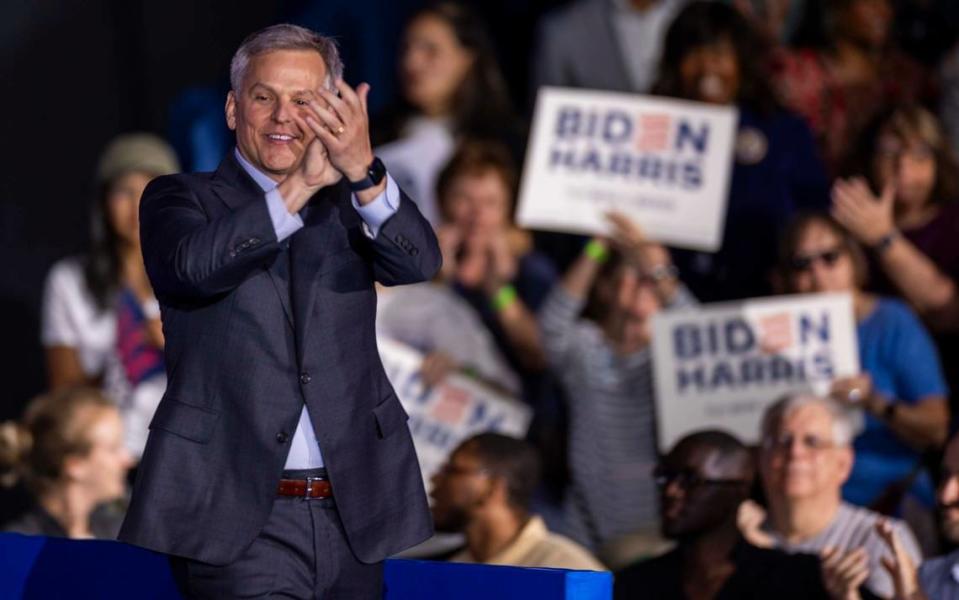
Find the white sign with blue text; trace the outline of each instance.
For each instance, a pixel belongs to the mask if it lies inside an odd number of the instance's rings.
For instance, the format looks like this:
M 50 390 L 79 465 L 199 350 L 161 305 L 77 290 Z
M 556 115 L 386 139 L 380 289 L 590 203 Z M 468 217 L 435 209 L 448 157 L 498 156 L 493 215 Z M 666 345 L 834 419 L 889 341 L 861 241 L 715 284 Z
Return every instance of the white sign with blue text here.
M 735 108 L 657 97 L 545 87 L 539 91 L 516 215 L 520 225 L 530 228 L 589 234 L 608 234 L 608 225 L 603 215 L 612 210 L 624 213 L 638 223 L 651 239 L 676 246 L 709 251 L 717 251 L 721 242 L 738 114 Z
M 847 294 L 810 294 L 746 300 L 742 302 L 704 305 L 696 309 L 660 313 L 653 320 L 653 354 L 659 448 L 665 452 L 683 435 L 699 429 L 716 428 L 728 431 L 747 443 L 758 443 L 761 417 L 767 406 L 788 391 L 808 391 L 824 395 L 836 378 L 859 373 L 858 347 L 851 296 Z
M 379 353 L 387 375 L 409 417 L 409 425 L 418 457 L 426 488 L 430 488 L 429 481 L 446 460 L 450 452 L 461 442 L 474 434 L 491 431 L 518 437 L 525 437 L 532 416 L 530 408 L 517 400 L 496 391 L 474 379 L 462 374 L 451 374 L 434 387 L 426 387 L 421 376 L 423 355 L 406 345 L 389 339 L 377 338 Z

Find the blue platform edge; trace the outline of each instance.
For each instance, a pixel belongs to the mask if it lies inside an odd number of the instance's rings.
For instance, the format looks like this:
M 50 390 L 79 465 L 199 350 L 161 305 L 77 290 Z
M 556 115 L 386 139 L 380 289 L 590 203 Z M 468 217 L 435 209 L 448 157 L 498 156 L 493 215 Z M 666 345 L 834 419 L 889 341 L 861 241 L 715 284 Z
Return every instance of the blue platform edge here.
M 125 599 L 179 599 L 166 556 L 118 542 L 72 540 L 0 533 L 0 599 L 19 599 L 94 598 L 98 600 Z M 459 600 L 502 600 L 535 598 L 539 600 L 610 600 L 612 591 L 612 575 L 607 572 L 575 571 L 556 569 L 508 567 L 397 559 L 384 562 L 384 600 L 426 600 L 455 598 Z

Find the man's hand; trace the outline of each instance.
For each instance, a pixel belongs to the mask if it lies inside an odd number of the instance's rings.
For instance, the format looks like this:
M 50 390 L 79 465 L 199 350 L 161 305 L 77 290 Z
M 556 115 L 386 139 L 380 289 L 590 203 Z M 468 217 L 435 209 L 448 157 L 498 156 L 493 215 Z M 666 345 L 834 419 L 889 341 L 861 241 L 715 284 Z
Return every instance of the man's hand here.
M 846 553 L 833 547 L 826 547 L 821 554 L 821 571 L 824 585 L 832 600 L 860 600 L 859 587 L 865 582 L 869 575 L 868 562 L 868 556 L 863 548 L 858 548 Z
M 351 181 L 358 181 L 364 178 L 373 159 L 373 154 L 369 134 L 369 126 L 367 108 L 367 97 L 371 86 L 365 83 L 360 84 L 355 91 L 342 80 L 337 80 L 336 86 L 340 94 L 339 96 L 327 89 L 320 89 L 315 97 L 308 102 L 303 118 L 306 124 L 322 143 L 328 153 L 329 163 Z M 364 204 L 373 199 L 380 193 L 385 182 L 372 189 L 372 193 L 357 194 L 359 201 Z
M 881 558 L 881 562 L 884 568 L 891 576 L 895 589 L 894 600 L 925 600 L 926 596 L 919 587 L 918 578 L 916 567 L 897 534 L 888 520 L 883 519 L 876 523 L 876 530 L 880 537 L 886 544 L 889 553 Z

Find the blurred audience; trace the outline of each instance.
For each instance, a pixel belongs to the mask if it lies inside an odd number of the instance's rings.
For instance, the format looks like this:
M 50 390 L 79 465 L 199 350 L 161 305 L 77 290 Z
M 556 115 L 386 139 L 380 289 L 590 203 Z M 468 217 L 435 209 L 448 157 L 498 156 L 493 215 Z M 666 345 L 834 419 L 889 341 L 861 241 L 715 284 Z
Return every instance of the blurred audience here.
M 120 510 L 108 504 L 124 498 L 127 472 L 132 465 L 132 458 L 124 445 L 122 421 L 114 403 L 94 388 L 70 388 L 38 397 L 28 405 L 22 423 L 8 422 L 0 425 L 0 483 L 11 486 L 21 478 L 34 497 L 34 507 L 2 528 L 8 532 L 59 537 L 115 539 L 123 516 Z
M 796 218 L 783 237 L 780 256 L 783 281 L 787 291 L 803 293 L 824 292 L 847 292 L 851 294 L 856 322 L 861 374 L 836 380 L 830 393 L 844 407 L 861 409 L 865 417 L 864 431 L 854 440 L 855 460 L 850 476 L 843 489 L 843 499 L 861 506 L 869 506 L 886 514 L 898 511 L 905 490 L 922 505 L 932 508 L 933 492 L 931 480 L 924 466 L 922 452 L 942 445 L 946 438 L 948 418 L 947 389 L 934 344 L 915 314 L 899 300 L 872 295 L 863 291 L 867 268 L 862 250 L 850 234 L 827 214 L 809 214 Z
M 514 369 L 522 375 L 526 398 L 534 404 L 545 370 L 545 359 L 540 332 L 534 316 L 557 277 L 550 260 L 532 248 L 530 235 L 513 224 L 512 216 L 517 180 L 517 174 L 509 152 L 503 146 L 490 142 L 469 142 L 460 147 L 439 175 L 437 187 L 443 224 L 436 230 L 443 256 L 442 279 L 469 304 L 492 334 L 499 348 Z
M 541 517 L 530 513 L 530 504 L 538 482 L 540 466 L 536 451 L 528 442 L 495 433 L 483 433 L 465 440 L 451 454 L 447 462 L 433 477 L 432 511 L 436 529 L 441 532 L 463 533 L 466 537 L 466 547 L 449 559 L 458 562 L 587 570 L 606 570 L 587 550 L 571 540 L 549 531 Z
M 492 335 L 469 304 L 448 286 L 438 282 L 431 282 L 392 288 L 378 287 L 377 316 L 377 335 L 404 343 L 424 354 L 421 376 L 427 386 L 435 385 L 454 372 L 468 373 L 491 386 L 519 398 L 522 392 L 518 377 L 501 353 Z
M 544 344 L 551 367 L 563 385 L 569 409 L 568 457 L 571 483 L 564 502 L 568 532 L 581 543 L 600 550 L 610 541 L 639 532 L 657 529 L 657 493 L 650 474 L 657 460 L 651 358 L 651 318 L 661 307 L 682 308 L 695 303 L 687 290 L 679 283 L 667 249 L 646 240 L 635 225 L 619 214 L 609 217 L 614 231 L 612 242 L 600 239 L 592 240 L 547 299 L 539 314 Z
M 937 497 L 941 534 L 950 547 L 959 546 L 959 435 L 955 435 L 946 447 L 941 466 L 941 477 Z M 959 570 L 959 550 L 954 550 L 946 555 L 926 560 L 918 569 L 918 582 L 926 597 L 933 600 L 959 598 L 959 578 L 956 574 Z M 915 587 L 911 579 L 915 574 L 915 564 L 909 564 L 908 561 L 898 560 L 896 572 L 901 573 L 902 587 L 908 590 Z
M 831 399 L 802 393 L 786 396 L 768 408 L 763 419 L 759 463 L 759 469 L 768 508 L 768 518 L 754 521 L 755 528 L 745 535 L 753 543 L 781 549 L 791 553 L 798 552 L 820 555 L 824 561 L 845 561 L 849 567 L 841 571 L 852 587 L 857 588 L 862 584 L 879 597 L 891 597 L 895 591 L 894 582 L 882 565 L 882 558 L 888 554 L 886 544 L 876 527 L 883 517 L 875 512 L 843 502 L 841 490 L 852 468 L 855 457 L 852 447 L 853 423 L 847 410 Z M 889 524 L 895 531 L 914 564 L 921 561 L 921 552 L 913 534 L 901 521 L 889 520 Z
M 98 385 L 119 407 L 124 420 L 127 448 L 138 459 L 146 442 L 148 424 L 166 387 L 166 378 L 163 361 L 163 339 L 159 307 L 146 274 L 140 248 L 138 211 L 142 191 L 154 176 L 179 172 L 179 165 L 171 147 L 152 134 L 137 133 L 118 136 L 104 150 L 97 167 L 98 196 L 92 210 L 91 250 L 85 256 L 65 258 L 54 265 L 47 278 L 43 302 L 41 337 L 45 348 L 50 388 L 57 389 L 79 385 Z
M 933 115 L 925 109 L 913 106 L 898 108 L 877 119 L 864 136 L 857 171 L 860 176 L 834 183 L 832 215 L 850 231 L 862 245 L 870 249 L 871 267 L 870 288 L 880 293 L 903 297 L 922 317 L 935 336 L 951 390 L 959 387 L 959 296 L 956 285 L 959 280 L 959 182 L 959 168 L 944 133 Z
M 689 0 L 577 0 L 542 18 L 538 31 L 537 48 L 532 59 L 531 85 L 534 92 L 542 85 L 644 93 L 648 92 L 655 78 L 665 32 L 676 14 Z
M 911 101 L 930 100 L 933 92 L 930 77 L 921 65 L 896 49 L 892 43 L 893 7 L 890 0 L 830 0 L 822 3 L 822 30 L 824 38 L 817 46 L 781 52 L 776 61 L 776 83 L 784 101 L 793 109 L 803 115 L 815 133 L 823 157 L 831 172 L 835 174 L 841 169 L 856 139 L 866 124 L 886 107 Z
M 628 600 L 643 598 L 690 599 L 733 598 L 741 599 L 780 598 L 827 598 L 817 556 L 797 554 L 793 555 L 754 546 L 742 538 L 737 526 L 737 509 L 749 495 L 755 471 L 750 452 L 741 442 L 725 432 L 710 430 L 689 434 L 676 443 L 656 468 L 655 479 L 660 489 L 663 535 L 677 541 L 677 547 L 665 555 L 638 563 L 615 574 L 614 598 Z
M 437 175 L 461 141 L 473 139 L 497 141 L 506 145 L 517 162 L 522 157 L 524 132 L 510 100 L 489 33 L 481 19 L 468 5 L 456 1 L 443 0 L 429 3 L 412 17 L 404 33 L 399 62 L 400 102 L 379 116 L 372 130 L 377 153 L 383 160 L 398 183 L 415 201 L 426 218 L 436 226 L 441 216 L 434 193 Z
M 804 209 L 825 208 L 828 204 L 828 183 L 818 158 L 810 131 L 800 118 L 785 111 L 776 103 L 763 62 L 766 48 L 752 26 L 738 11 L 723 3 L 695 2 L 681 11 L 667 33 L 658 80 L 652 91 L 657 94 L 739 108 L 739 122 L 722 245 L 717 253 L 675 251 L 674 258 L 685 282 L 700 300 L 706 302 L 768 295 L 778 235 L 796 212 Z

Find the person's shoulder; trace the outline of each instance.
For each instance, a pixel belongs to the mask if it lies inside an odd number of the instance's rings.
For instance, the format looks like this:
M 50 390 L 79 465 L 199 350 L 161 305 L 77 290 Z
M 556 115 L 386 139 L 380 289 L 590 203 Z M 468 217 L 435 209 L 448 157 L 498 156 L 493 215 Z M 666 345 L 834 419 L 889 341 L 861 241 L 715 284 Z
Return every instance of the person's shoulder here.
M 55 262 L 49 270 L 46 281 L 47 294 L 64 295 L 75 295 L 84 293 L 87 287 L 84 271 L 85 259 L 81 256 L 69 256 Z
M 669 590 L 679 589 L 681 577 L 681 561 L 679 551 L 675 549 L 657 557 L 649 558 L 632 564 L 614 573 L 614 598 L 621 599 L 639 597 L 662 597 L 667 594 Z
M 541 24 L 543 31 L 558 35 L 569 30 L 582 28 L 582 19 L 598 13 L 602 13 L 608 11 L 609 0 L 578 0 L 552 10 L 542 17 Z
M 598 571 L 607 570 L 586 548 L 564 535 L 548 531 L 545 541 L 550 555 L 555 563 L 563 568 L 582 570 L 593 570 Z
M 887 296 L 877 297 L 877 302 L 874 315 L 877 320 L 883 323 L 885 327 L 900 326 L 910 327 L 920 325 L 920 322 L 914 311 L 902 299 Z

